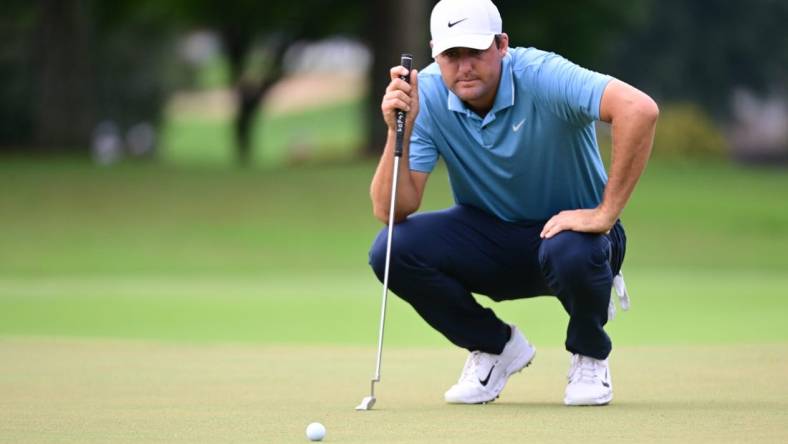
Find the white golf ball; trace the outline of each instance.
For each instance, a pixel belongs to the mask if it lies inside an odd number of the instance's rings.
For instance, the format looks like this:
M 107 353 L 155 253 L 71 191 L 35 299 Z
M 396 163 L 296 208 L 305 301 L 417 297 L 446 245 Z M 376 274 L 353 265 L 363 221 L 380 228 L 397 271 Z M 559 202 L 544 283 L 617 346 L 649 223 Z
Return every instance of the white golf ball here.
M 326 429 L 321 423 L 317 422 L 313 422 L 308 425 L 306 429 L 306 435 L 310 441 L 320 441 L 324 438 L 326 433 Z

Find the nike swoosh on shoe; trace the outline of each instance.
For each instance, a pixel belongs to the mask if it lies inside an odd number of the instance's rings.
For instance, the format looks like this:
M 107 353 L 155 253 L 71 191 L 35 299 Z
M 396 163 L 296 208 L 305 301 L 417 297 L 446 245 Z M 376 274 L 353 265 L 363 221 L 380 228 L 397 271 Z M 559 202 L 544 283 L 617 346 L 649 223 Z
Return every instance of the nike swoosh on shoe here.
M 495 366 L 496 365 L 493 365 L 488 373 L 487 377 L 483 380 L 480 379 L 479 381 L 481 385 L 486 387 L 489 381 L 493 370 L 494 370 Z

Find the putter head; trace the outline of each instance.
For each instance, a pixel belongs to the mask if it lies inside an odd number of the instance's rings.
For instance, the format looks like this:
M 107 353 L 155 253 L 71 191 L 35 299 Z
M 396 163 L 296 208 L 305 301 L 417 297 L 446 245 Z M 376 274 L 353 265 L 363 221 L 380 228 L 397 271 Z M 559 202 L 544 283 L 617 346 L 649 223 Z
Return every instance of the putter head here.
M 374 405 L 377 399 L 373 396 L 368 396 L 363 398 L 361 402 L 355 409 L 359 411 L 367 410 L 371 410 Z

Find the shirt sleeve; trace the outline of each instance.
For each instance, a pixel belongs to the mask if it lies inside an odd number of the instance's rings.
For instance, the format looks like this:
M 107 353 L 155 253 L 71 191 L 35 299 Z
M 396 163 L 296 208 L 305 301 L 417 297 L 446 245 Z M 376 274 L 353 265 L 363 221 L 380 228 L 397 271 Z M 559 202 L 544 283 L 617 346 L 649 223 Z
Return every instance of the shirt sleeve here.
M 433 130 L 427 110 L 422 101 L 422 108 L 416 118 L 413 131 L 411 136 L 409 148 L 409 167 L 411 171 L 416 171 L 430 173 L 436 164 L 439 156 L 437 148 L 431 136 Z
M 560 117 L 569 122 L 579 125 L 585 125 L 600 118 L 600 107 L 602 96 L 607 85 L 611 81 L 612 77 L 583 68 L 558 55 L 550 53 L 545 58 L 539 68 L 534 75 L 535 86 L 534 90 L 541 101 Z

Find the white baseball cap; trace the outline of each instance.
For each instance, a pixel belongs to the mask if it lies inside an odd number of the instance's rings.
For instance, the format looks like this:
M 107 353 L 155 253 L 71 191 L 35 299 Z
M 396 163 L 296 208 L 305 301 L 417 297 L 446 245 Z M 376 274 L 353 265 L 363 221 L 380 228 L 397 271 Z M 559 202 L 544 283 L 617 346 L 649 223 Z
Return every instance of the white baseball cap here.
M 432 10 L 430 27 L 432 39 L 432 57 L 436 56 L 447 49 L 457 47 L 464 47 L 482 50 L 489 48 L 493 41 L 495 35 L 502 33 L 502 20 L 499 12 L 495 5 L 489 0 L 440 0 Z

